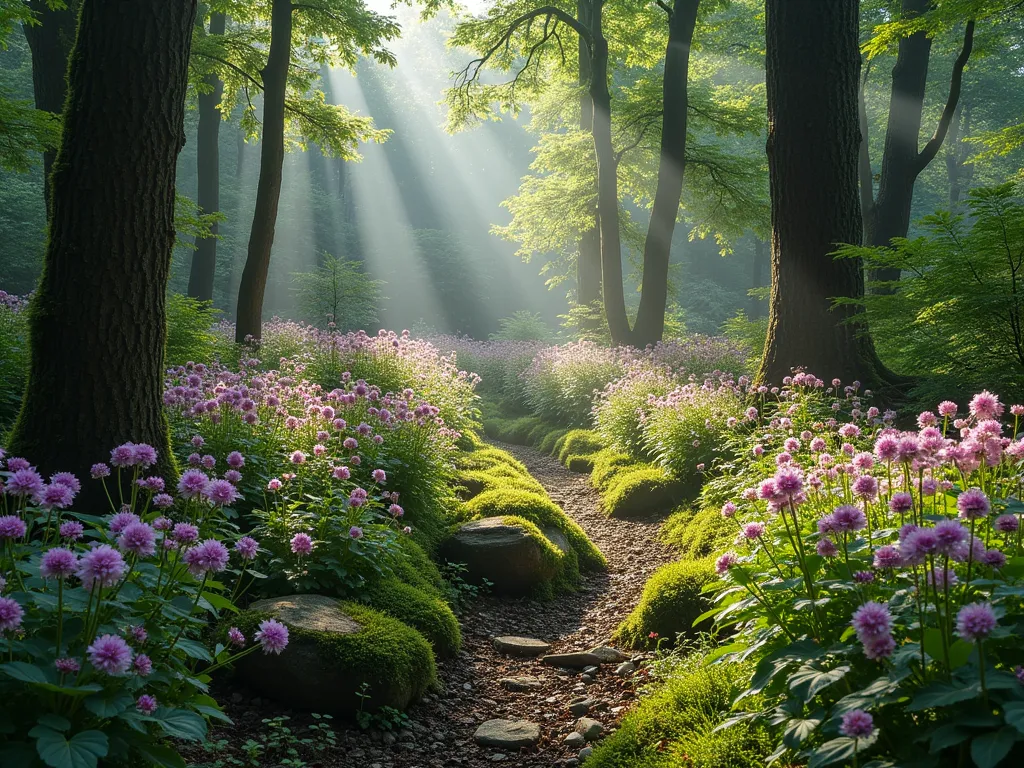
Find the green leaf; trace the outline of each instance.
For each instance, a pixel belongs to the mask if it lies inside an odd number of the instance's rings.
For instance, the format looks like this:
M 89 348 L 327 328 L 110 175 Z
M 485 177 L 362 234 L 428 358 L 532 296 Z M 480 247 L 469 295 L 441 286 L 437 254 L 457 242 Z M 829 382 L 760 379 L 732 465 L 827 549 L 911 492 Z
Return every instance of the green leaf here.
M 49 683 L 50 681 L 44 670 L 38 666 L 18 661 L 20 662 L 11 662 L 0 665 L 0 669 L 9 676 L 20 681 L 30 683 Z
M 940 727 L 933 731 L 930 742 L 930 752 L 935 753 L 952 746 L 958 745 L 970 737 L 971 732 L 955 724 L 948 724 Z
M 213 607 L 219 610 L 227 610 L 237 614 L 240 610 L 227 598 L 222 595 L 208 591 L 204 591 L 202 595 L 203 599 Z
M 837 762 L 850 760 L 853 755 L 866 749 L 872 745 L 877 738 L 877 733 L 865 739 L 854 739 L 846 737 L 842 737 L 829 741 L 812 751 L 809 756 L 808 768 L 819 768 L 823 766 L 831 765 Z
M 974 738 L 971 743 L 971 756 L 977 768 L 996 768 L 1009 753 L 1018 737 L 1014 728 L 1005 727 L 997 731 L 989 732 Z
M 109 719 L 115 717 L 130 707 L 135 699 L 128 693 L 123 691 L 99 694 L 88 697 L 84 702 L 86 708 L 95 715 L 103 719 Z
M 949 683 L 941 682 L 935 682 L 920 690 L 907 707 L 907 711 L 918 711 L 930 708 L 947 706 L 980 696 L 980 688 L 977 683 L 964 687 L 959 687 Z
M 806 719 L 792 719 L 787 722 L 783 734 L 783 742 L 786 747 L 795 750 L 820 726 L 824 718 L 824 710 L 818 709 Z
M 199 642 L 188 638 L 179 638 L 175 646 L 175 650 L 180 649 L 189 657 L 203 661 L 211 662 L 212 658 L 206 646 Z
M 184 760 L 176 750 L 172 748 L 138 739 L 133 745 L 136 751 L 147 760 L 148 764 L 162 768 L 185 768 L 186 764 Z
M 167 735 L 176 738 L 192 741 L 200 741 L 205 738 L 207 731 L 206 721 L 199 714 L 181 709 L 160 709 L 154 715 L 153 719 L 158 722 Z
M 96 768 L 99 758 L 106 756 L 108 749 L 108 739 L 104 733 L 94 730 L 83 731 L 76 734 L 69 740 L 65 738 L 64 734 L 44 726 L 37 726 L 29 732 L 30 736 L 36 739 L 36 750 L 43 762 L 52 768 Z
M 789 680 L 789 689 L 799 695 L 806 701 L 810 701 L 816 694 L 842 679 L 851 670 L 849 665 L 840 666 L 830 670 L 823 670 L 811 665 L 805 665 L 792 674 Z
M 1022 733 L 1024 733 L 1024 702 L 1009 702 L 1004 707 L 1004 717 L 1007 724 L 1012 726 Z
M 70 730 L 71 724 L 66 718 L 52 713 L 48 713 L 39 717 L 37 721 L 40 725 L 62 732 Z

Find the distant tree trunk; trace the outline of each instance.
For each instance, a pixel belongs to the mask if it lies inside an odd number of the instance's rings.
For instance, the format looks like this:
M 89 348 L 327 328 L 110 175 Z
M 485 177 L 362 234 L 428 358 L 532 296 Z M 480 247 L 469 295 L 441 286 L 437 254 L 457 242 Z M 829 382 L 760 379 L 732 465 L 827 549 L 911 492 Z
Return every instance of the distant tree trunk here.
M 601 254 L 599 220 L 595 208 L 593 224 L 590 229 L 582 233 L 579 244 L 576 267 L 577 283 L 577 302 L 581 305 L 591 305 L 600 300 L 601 282 Z M 589 86 L 592 74 L 590 54 L 585 40 L 581 35 L 578 39 L 578 82 L 581 87 Z M 588 89 L 581 92 L 580 105 L 580 130 L 589 132 L 593 131 L 593 101 Z M 594 0 L 577 0 L 577 18 L 587 29 L 593 29 L 593 8 Z
M 219 107 L 223 94 L 224 82 L 215 74 L 211 73 L 203 80 L 209 92 L 198 94 L 197 165 L 199 214 L 214 213 L 220 211 L 219 192 L 219 133 L 222 117 Z M 217 236 L 220 226 L 215 223 L 210 228 L 210 237 L 196 237 L 188 287 L 188 296 L 205 301 L 212 301 L 216 262 Z M 224 35 L 227 17 L 221 13 L 211 13 L 209 35 Z
M 284 152 L 285 101 L 292 35 L 292 0 L 272 0 L 271 21 L 271 39 L 267 62 L 262 72 L 264 105 L 260 171 L 254 214 L 246 260 L 239 287 L 236 315 L 236 341 L 241 343 L 249 339 L 260 340 L 262 309 L 269 269 L 282 183 Z
M 949 144 L 945 157 L 949 187 L 949 194 L 948 198 L 949 210 L 955 212 L 960 208 L 960 203 L 965 187 L 969 187 L 973 177 L 974 165 L 967 162 L 972 147 L 962 139 L 970 135 L 971 117 L 972 109 L 970 104 L 960 101 L 950 129 Z
M 244 171 L 245 157 L 247 144 L 245 134 L 240 124 L 236 136 L 236 152 L 235 175 L 236 181 L 241 179 Z
M 152 444 L 161 455 L 157 471 L 169 476 L 174 470 L 162 401 L 165 329 L 165 294 L 175 236 L 174 219 L 176 160 L 184 141 L 184 113 L 189 58 L 196 0 L 134 0 L 130 2 L 83 1 L 78 33 L 71 57 L 63 134 L 52 177 L 52 216 L 42 278 L 30 315 L 31 363 L 25 399 L 9 444 L 10 450 L 37 464 L 44 473 L 67 469 L 85 478 L 92 463 L 106 459 L 111 448 L 128 440 Z M 79 512 L 95 512 L 107 503 L 93 483 L 85 483 Z
M 754 238 L 754 252 L 752 258 L 751 281 L 751 289 L 763 288 L 764 282 L 764 267 L 767 255 L 765 241 L 758 237 Z M 758 319 L 764 315 L 762 300 L 750 295 L 748 315 L 750 319 Z
M 766 74 L 769 128 L 767 147 L 770 185 L 772 237 L 772 285 L 767 342 L 757 381 L 776 385 L 799 365 L 823 379 L 859 380 L 872 387 L 880 378 L 871 339 L 848 321 L 857 310 L 848 306 L 832 309 L 833 298 L 863 296 L 862 266 L 856 259 L 835 260 L 829 255 L 839 243 L 856 243 L 862 234 L 858 189 L 858 155 L 860 140 L 857 99 L 860 62 L 858 42 L 859 0 L 766 0 Z
M 967 22 L 962 50 L 953 66 L 947 103 L 934 135 L 922 151 L 918 148 L 932 39 L 923 30 L 900 40 L 896 63 L 893 69 L 889 112 L 877 198 L 864 214 L 866 244 L 887 247 L 893 238 L 906 237 L 909 229 L 915 181 L 936 155 L 944 140 L 957 105 L 961 87 L 963 69 L 970 55 L 973 44 L 974 20 Z M 902 18 L 915 18 L 930 9 L 933 0 L 902 0 Z M 876 281 L 893 282 L 900 278 L 899 268 L 881 268 L 872 271 L 871 278 Z
M 657 186 L 644 248 L 641 295 L 638 313 L 632 335 L 633 344 L 641 348 L 661 340 L 664 332 L 668 277 L 672 238 L 679 209 L 685 164 L 688 100 L 687 86 L 690 49 L 697 18 L 699 0 L 676 0 L 671 14 L 663 78 L 662 131 Z
M 35 25 L 24 24 L 23 30 L 31 52 L 34 100 L 37 109 L 59 116 L 63 113 L 66 92 L 68 61 L 75 39 L 76 27 L 80 0 L 68 0 L 65 9 L 51 10 L 46 0 L 28 0 L 28 5 L 40 23 Z M 55 149 L 43 152 L 44 170 L 44 195 L 48 220 L 51 212 L 51 174 L 56 153 Z

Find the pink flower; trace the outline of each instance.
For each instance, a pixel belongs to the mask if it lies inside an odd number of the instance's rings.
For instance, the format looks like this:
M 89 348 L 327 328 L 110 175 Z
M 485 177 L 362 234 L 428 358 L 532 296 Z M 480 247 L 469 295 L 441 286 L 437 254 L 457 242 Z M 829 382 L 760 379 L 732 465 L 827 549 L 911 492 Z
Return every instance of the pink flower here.
M 872 500 L 877 497 L 878 489 L 878 482 L 876 478 L 870 475 L 861 475 L 854 480 L 852 487 L 852 491 L 854 495 L 867 500 Z
M 145 478 L 140 478 L 137 482 L 138 486 L 143 489 L 155 493 L 163 492 L 165 485 L 163 478 L 155 476 Z
M 103 544 L 98 546 L 84 554 L 78 561 L 77 574 L 86 589 L 91 589 L 96 585 L 103 587 L 110 587 L 117 583 L 125 573 L 126 565 L 120 552 L 107 545 Z
M 210 480 L 205 486 L 202 493 L 211 503 L 217 506 L 224 506 L 233 503 L 239 496 L 237 489 L 232 485 L 230 481 L 224 479 Z
M 251 537 L 245 536 L 237 541 L 234 548 L 235 550 L 243 560 L 253 560 L 257 555 L 259 546 L 257 541 Z
M 188 523 L 176 523 L 172 530 L 172 538 L 182 544 L 190 544 L 198 540 L 199 532 L 197 527 Z
M 62 579 L 74 574 L 77 568 L 77 557 L 71 550 L 64 548 L 52 548 L 43 555 L 40 566 L 40 575 L 45 579 L 57 578 Z
M 977 488 L 969 488 L 960 494 L 957 499 L 957 506 L 960 518 L 969 520 L 987 517 L 990 511 L 990 503 L 985 493 Z
M 152 502 L 153 506 L 160 509 L 165 509 L 173 506 L 174 500 L 172 496 L 166 493 L 159 493 L 153 497 Z
M 20 604 L 12 598 L 0 597 L 0 637 L 5 632 L 17 630 L 21 625 L 24 612 Z
M 885 545 L 875 550 L 873 563 L 875 568 L 882 569 L 893 569 L 899 567 L 902 563 L 902 559 L 899 551 L 893 545 Z
M 869 601 L 860 606 L 853 614 L 851 623 L 854 628 L 859 639 L 863 642 L 868 638 L 891 634 L 891 616 L 887 605 L 873 601 Z
M 0 516 L 0 539 L 11 539 L 22 538 L 25 534 L 27 530 L 26 524 L 20 517 L 13 515 Z
M 74 521 L 70 521 L 61 524 L 59 528 L 59 535 L 63 538 L 69 539 L 75 541 L 80 539 L 84 533 L 84 527 L 81 523 Z
M 15 470 L 9 478 L 6 485 L 6 492 L 8 495 L 21 497 L 28 496 L 36 496 L 42 493 L 44 486 L 43 478 L 33 469 L 29 468 Z
M 738 556 L 733 552 L 727 552 L 717 558 L 715 565 L 715 570 L 718 575 L 723 575 L 738 562 Z
M 997 518 L 994 525 L 995 529 L 1004 533 L 1012 533 L 1017 531 L 1019 527 L 1019 520 L 1017 516 L 1012 514 L 1005 514 L 1007 515 L 1002 515 Z
M 185 552 L 183 558 L 192 576 L 204 576 L 210 573 L 223 571 L 227 566 L 229 558 L 228 550 L 220 541 L 210 538 L 195 547 Z
M 80 664 L 75 658 L 57 658 L 54 663 L 55 668 L 62 674 L 76 674 L 80 669 Z
M 110 476 L 111 471 L 107 465 L 103 463 L 95 463 L 90 470 L 90 476 L 94 479 L 100 479 Z
M 998 419 L 1003 412 L 1004 408 L 996 395 L 984 390 L 973 397 L 969 405 L 969 412 L 978 419 Z
M 227 633 L 227 637 L 229 644 L 241 647 L 245 645 L 246 640 L 244 635 L 237 627 L 230 627 Z
M 136 706 L 137 710 L 142 714 L 148 716 L 152 715 L 158 708 L 158 703 L 155 696 L 148 694 L 143 694 L 137 699 Z
M 155 554 L 156 548 L 156 534 L 153 528 L 143 522 L 133 522 L 125 527 L 118 538 L 118 547 L 125 552 L 130 552 L 140 557 L 149 557 Z
M 386 482 L 386 472 L 382 469 L 374 469 L 371 474 L 374 481 L 378 483 L 382 483 Z
M 865 528 L 867 524 L 865 513 L 860 508 L 850 505 L 844 505 L 837 508 L 831 515 L 835 531 L 840 532 L 853 532 L 861 530 Z
M 51 483 L 43 488 L 42 492 L 39 499 L 39 505 L 45 509 L 63 509 L 71 505 L 75 495 L 71 488 L 65 485 L 57 483 Z
M 140 522 L 140 518 L 135 514 L 129 511 L 121 511 L 111 517 L 109 524 L 109 531 L 114 534 L 120 534 L 129 524 Z
M 758 522 L 752 522 L 744 525 L 742 531 L 743 536 L 748 540 L 757 540 L 765 533 L 765 524 Z
M 293 464 L 300 465 L 306 462 L 306 458 L 305 454 L 301 451 L 295 450 L 291 455 L 290 459 Z
M 349 532 L 351 539 L 358 539 L 362 538 L 364 534 L 363 529 L 357 526 L 352 526 Z
M 349 468 L 344 466 L 340 466 L 334 468 L 332 472 L 333 477 L 338 480 L 348 480 L 351 475 Z
M 284 624 L 272 619 L 268 619 L 259 623 L 259 630 L 255 635 L 255 639 L 259 642 L 265 654 L 279 654 L 287 647 L 289 640 L 289 633 L 287 628 Z
M 206 473 L 199 469 L 194 468 L 185 471 L 180 478 L 177 487 L 179 494 L 186 499 L 199 497 L 210 480 Z
M 245 460 L 242 454 L 237 451 L 233 451 L 227 455 L 226 464 L 233 469 L 240 469 L 245 465 Z
M 816 551 L 819 556 L 830 558 L 835 557 L 838 553 L 838 549 L 835 543 L 829 538 L 820 538 L 816 545 Z
M 313 542 L 310 536 L 306 533 L 300 532 L 295 535 L 291 540 L 290 544 L 292 552 L 300 556 L 307 555 L 313 550 Z
M 151 659 L 146 654 L 138 654 L 134 660 L 132 666 L 136 674 L 144 677 L 151 674 L 153 666 Z
M 843 714 L 840 729 L 840 733 L 848 738 L 859 739 L 870 737 L 874 730 L 873 719 L 870 714 L 862 710 L 855 710 Z
M 389 513 L 396 518 L 401 518 L 404 514 L 404 509 L 400 505 L 393 503 L 388 508 Z
M 282 482 L 280 479 L 274 478 L 268 482 L 267 486 L 267 490 L 275 494 L 282 486 Z
M 134 466 L 136 462 L 135 444 L 127 442 L 111 450 L 110 455 L 110 462 L 113 466 L 118 468 Z
M 940 403 L 937 408 L 939 415 L 945 418 L 955 416 L 958 410 L 956 403 L 947 400 Z
M 892 513 L 904 513 L 913 509 L 913 498 L 910 493 L 902 492 L 894 493 L 889 502 L 889 508 Z
M 88 647 L 87 652 L 90 663 L 98 670 L 112 676 L 117 676 L 125 674 L 131 665 L 132 657 L 132 651 L 125 641 L 119 636 L 107 634 L 99 637 Z
M 963 606 L 958 613 L 956 625 L 958 635 L 963 639 L 969 642 L 977 642 L 986 638 L 997 627 L 997 620 L 991 605 L 984 603 L 974 603 Z
M 81 489 L 81 483 L 73 473 L 67 472 L 58 472 L 51 476 L 50 481 L 53 484 L 66 485 L 76 495 Z
M 721 515 L 726 518 L 730 518 L 734 516 L 737 509 L 736 505 L 733 502 L 729 501 L 722 506 Z

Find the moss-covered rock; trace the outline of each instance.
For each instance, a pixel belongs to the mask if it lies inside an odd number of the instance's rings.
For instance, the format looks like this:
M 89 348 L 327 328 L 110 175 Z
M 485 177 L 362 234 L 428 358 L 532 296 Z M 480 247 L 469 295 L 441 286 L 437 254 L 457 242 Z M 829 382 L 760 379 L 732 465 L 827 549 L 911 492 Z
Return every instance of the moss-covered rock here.
M 468 500 L 484 492 L 501 488 L 509 488 L 544 494 L 543 486 L 538 482 L 528 475 L 522 476 L 509 467 L 503 465 L 502 467 L 494 467 L 489 470 L 466 470 L 459 473 L 458 481 L 463 490 L 458 493 L 463 500 Z
M 626 715 L 616 732 L 599 744 L 586 762 L 587 768 L 745 768 L 764 765 L 774 746 L 774 739 L 765 727 L 749 722 L 740 723 L 716 732 L 715 728 L 731 715 L 731 702 L 749 679 L 750 667 L 736 664 L 702 665 L 697 658 L 684 663 L 684 669 L 670 676 L 663 687 L 641 701 L 635 710 Z
M 631 457 L 612 448 L 605 448 L 592 455 L 591 485 L 600 491 L 605 490 L 609 483 L 614 479 L 615 475 L 627 467 L 640 468 L 645 465 L 637 462 Z
M 554 527 L 563 533 L 577 557 L 580 567 L 589 570 L 603 570 L 606 564 L 604 558 L 579 526 L 545 495 L 505 488 L 482 493 L 464 504 L 464 512 L 474 518 L 515 516 L 524 518 L 541 528 Z
M 616 631 L 615 640 L 634 648 L 643 648 L 656 645 L 657 639 L 649 638 L 652 632 L 665 641 L 672 643 L 678 634 L 691 635 L 710 626 L 710 622 L 695 628 L 692 623 L 711 606 L 708 598 L 702 591 L 704 586 L 716 578 L 713 562 L 709 559 L 695 561 L 685 560 L 668 564 L 658 569 L 647 582 L 639 603 L 630 615 Z
M 540 421 L 537 425 L 531 429 L 527 436 L 527 444 L 534 446 L 539 445 L 547 435 L 555 428 L 546 422 Z
M 361 709 L 372 712 L 384 706 L 404 710 L 436 682 L 436 666 L 430 644 L 418 631 L 381 612 L 359 604 L 317 595 L 292 595 L 284 597 L 258 601 L 231 621 L 251 640 L 263 619 L 274 617 L 289 627 L 289 645 L 280 655 L 252 653 L 239 660 L 237 670 L 249 686 L 263 695 L 286 706 L 337 716 L 350 716 Z
M 536 444 L 539 451 L 548 455 L 553 455 L 556 443 L 566 435 L 569 430 L 562 428 L 557 428 L 547 432 L 541 440 Z
M 557 577 L 564 566 L 565 556 L 558 547 L 545 537 L 536 524 L 521 517 L 506 515 L 476 520 L 462 525 L 442 546 L 443 556 L 451 562 L 464 563 L 470 579 L 476 582 L 489 581 L 493 591 L 499 594 L 522 595 L 544 590 L 545 586 Z
M 398 543 L 401 550 L 400 556 L 395 558 L 391 564 L 392 572 L 396 578 L 434 596 L 441 596 L 444 591 L 444 582 L 441 574 L 437 566 L 424 551 L 411 537 L 403 536 L 398 538 Z
M 461 635 L 458 621 L 451 609 L 441 598 L 391 576 L 379 580 L 366 590 L 360 601 L 399 620 L 418 631 L 430 642 L 437 658 L 452 658 L 458 651 L 461 644 Z
M 524 465 L 507 452 L 493 447 L 485 447 L 458 457 L 455 462 L 458 469 L 487 469 L 497 465 L 503 464 L 514 468 L 519 474 L 528 475 L 528 471 Z
M 679 482 L 658 467 L 646 466 L 617 474 L 607 487 L 603 495 L 604 510 L 609 516 L 624 517 L 663 513 L 667 515 L 676 505 L 682 496 L 683 489 Z
M 565 463 L 566 468 L 573 472 L 584 474 L 589 474 L 593 468 L 593 455 L 573 455 L 568 457 Z
M 677 549 L 682 557 L 689 559 L 698 559 L 717 554 L 728 548 L 739 531 L 734 521 L 722 517 L 719 510 L 708 507 L 694 512 L 686 507 L 672 514 L 665 523 L 660 532 L 660 536 L 664 542 Z
M 567 433 L 560 439 L 561 443 L 558 449 L 558 459 L 564 466 L 571 456 L 588 456 L 602 450 L 605 446 L 599 435 L 594 430 L 576 429 Z

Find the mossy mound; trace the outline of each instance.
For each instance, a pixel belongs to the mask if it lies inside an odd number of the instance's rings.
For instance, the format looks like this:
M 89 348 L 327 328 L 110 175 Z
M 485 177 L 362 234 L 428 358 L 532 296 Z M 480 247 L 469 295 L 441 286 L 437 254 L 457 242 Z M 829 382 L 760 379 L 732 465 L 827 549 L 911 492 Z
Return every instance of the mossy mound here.
M 645 466 L 631 471 L 618 473 L 607 487 L 603 495 L 603 504 L 606 514 L 613 517 L 629 517 L 671 511 L 682 497 L 682 487 L 679 482 L 658 467 Z
M 484 420 L 484 433 L 489 437 L 503 442 L 521 445 L 527 445 L 532 444 L 529 436 L 537 430 L 547 430 L 547 426 L 542 420 L 534 416 L 524 416 L 512 418 L 494 417 Z
M 591 473 L 591 484 L 600 491 L 605 490 L 610 483 L 614 480 L 616 475 L 628 467 L 638 469 L 647 465 L 637 462 L 631 457 L 612 448 L 606 448 L 592 455 L 593 466 Z
M 531 477 L 520 475 L 507 467 L 503 467 L 508 472 L 502 471 L 501 467 L 494 467 L 489 470 L 468 470 L 460 472 L 458 476 L 458 481 L 465 491 L 459 493 L 465 501 L 484 492 L 501 488 L 510 488 L 543 494 L 544 490 L 542 485 Z
M 593 468 L 593 455 L 573 455 L 568 457 L 564 463 L 567 469 L 573 472 L 584 474 L 589 474 Z
M 535 446 L 539 445 L 554 428 L 548 423 L 541 421 L 535 427 L 531 429 L 527 436 L 527 444 Z
M 764 765 L 774 746 L 774 739 L 765 727 L 747 721 L 716 732 L 715 728 L 731 715 L 731 702 L 749 679 L 750 667 L 736 664 L 702 665 L 698 659 L 683 661 L 683 670 L 669 677 L 665 685 L 650 696 L 643 699 L 637 708 L 625 716 L 616 732 L 600 743 L 586 762 L 587 768 L 745 768 Z
M 673 644 L 678 634 L 691 635 L 710 626 L 710 622 L 706 622 L 700 627 L 695 628 L 692 622 L 710 607 L 709 599 L 702 591 L 705 585 L 716 579 L 713 562 L 709 559 L 696 560 L 685 560 L 668 564 L 658 569 L 647 582 L 639 603 L 615 633 L 615 639 L 632 648 L 655 647 L 658 638 Z M 651 633 L 656 633 L 657 638 L 651 639 Z
M 547 432 L 541 440 L 536 444 L 539 451 L 548 455 L 554 455 L 556 444 L 570 431 L 562 428 L 558 428 Z
M 367 590 L 360 601 L 398 620 L 420 632 L 432 645 L 435 655 L 440 658 L 451 658 L 457 653 L 461 645 L 461 635 L 458 621 L 450 608 L 441 598 L 392 577 L 379 580 Z
M 267 697 L 287 706 L 337 716 L 349 716 L 360 710 L 372 712 L 386 705 L 402 711 L 420 697 L 436 682 L 436 665 L 429 642 L 416 630 L 384 613 L 354 602 L 343 602 L 316 595 L 294 595 L 254 603 L 253 608 L 234 617 L 232 622 L 251 640 L 263 619 L 276 617 L 289 627 L 289 645 L 280 655 L 257 653 L 242 657 L 236 669 L 248 685 Z
M 519 474 L 528 475 L 528 471 L 524 465 L 507 452 L 494 447 L 486 447 L 457 457 L 455 464 L 458 469 L 486 469 L 503 464 L 511 467 L 516 470 Z
M 588 456 L 596 453 L 604 448 L 605 446 L 599 435 L 594 430 L 576 429 L 565 434 L 560 440 L 558 451 L 558 459 L 564 466 L 571 456 Z
M 728 548 L 737 535 L 738 529 L 734 522 L 723 517 L 719 510 L 708 507 L 695 512 L 687 508 L 682 509 L 672 514 L 661 529 L 660 536 L 663 541 L 678 550 L 681 556 L 687 559 L 698 559 L 717 554 Z
M 464 504 L 464 512 L 472 518 L 513 516 L 525 518 L 542 529 L 554 528 L 564 535 L 571 549 L 578 559 L 579 567 L 589 570 L 603 570 L 606 566 L 604 558 L 579 526 L 545 495 L 505 488 L 482 493 Z
M 443 578 L 437 566 L 424 551 L 410 536 L 400 536 L 397 541 L 403 553 L 390 564 L 394 575 L 398 579 L 430 595 L 437 596 L 443 595 L 445 586 Z

